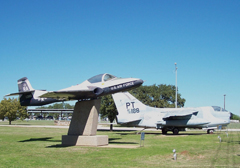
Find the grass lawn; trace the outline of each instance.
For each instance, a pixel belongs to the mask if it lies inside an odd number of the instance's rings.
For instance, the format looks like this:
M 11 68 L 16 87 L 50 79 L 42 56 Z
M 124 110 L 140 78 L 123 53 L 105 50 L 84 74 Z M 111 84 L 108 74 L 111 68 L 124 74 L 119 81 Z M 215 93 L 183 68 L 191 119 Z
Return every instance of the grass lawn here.
M 22 120 L 24 121 L 20 120 L 14 120 L 16 121 L 12 121 L 11 125 L 54 125 L 54 120 Z M 3 120 L 5 121 L 0 121 L 0 125 L 9 125 L 9 121 L 7 120 Z
M 75 146 L 65 147 L 61 146 L 61 136 L 67 134 L 68 129 L 60 128 L 46 128 L 10 127 L 0 126 L 0 167 L 137 167 L 222 167 L 240 167 L 240 132 L 228 132 L 228 138 L 224 131 L 212 134 L 208 134 L 204 131 L 180 132 L 180 135 L 162 135 L 161 131 L 157 132 L 145 131 L 145 136 L 144 147 L 139 147 L 140 135 L 137 135 L 135 131 L 115 131 L 111 132 L 107 131 L 98 131 L 97 134 L 109 136 L 109 144 L 117 146 L 135 146 L 138 148 L 118 148 L 96 147 L 85 147 Z M 178 158 L 176 162 L 173 159 L 173 149 L 176 149 Z M 223 142 L 219 142 L 218 136 L 221 136 Z
M 240 129 L 240 123 L 230 123 L 228 126 L 229 129 Z

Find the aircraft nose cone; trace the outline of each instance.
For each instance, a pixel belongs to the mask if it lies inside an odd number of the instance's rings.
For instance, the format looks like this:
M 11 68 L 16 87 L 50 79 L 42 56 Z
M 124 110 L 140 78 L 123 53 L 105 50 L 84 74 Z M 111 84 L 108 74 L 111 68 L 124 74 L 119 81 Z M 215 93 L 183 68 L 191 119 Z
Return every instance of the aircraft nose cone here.
M 139 83 L 142 84 L 145 82 L 141 79 L 139 79 Z
M 135 85 L 138 86 L 142 85 L 144 82 L 142 79 L 139 79 L 135 81 Z

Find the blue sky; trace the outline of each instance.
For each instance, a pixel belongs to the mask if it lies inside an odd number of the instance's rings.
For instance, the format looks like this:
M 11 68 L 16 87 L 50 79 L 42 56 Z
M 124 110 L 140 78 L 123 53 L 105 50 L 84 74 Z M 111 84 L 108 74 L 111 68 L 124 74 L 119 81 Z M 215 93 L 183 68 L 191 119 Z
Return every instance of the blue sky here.
M 9 93 L 17 92 L 17 80 L 26 76 L 35 89 L 59 90 L 82 82 L 95 75 L 102 73 L 109 73 L 121 77 L 135 77 L 145 80 L 144 85 L 163 84 L 175 85 L 175 61 L 178 68 L 178 86 L 179 92 L 186 101 L 185 107 L 194 107 L 216 105 L 223 107 L 224 94 L 226 94 L 226 109 L 239 115 L 240 111 L 239 97 L 240 93 L 239 85 L 240 59 L 240 1 L 204 0 L 185 0 L 181 1 L 161 0 L 92 0 L 84 1 L 78 0 L 74 1 L 52 0 L 11 0 L 7 1 L 1 0 L 0 11 L 0 70 L 1 82 L 0 93 L 1 97 Z

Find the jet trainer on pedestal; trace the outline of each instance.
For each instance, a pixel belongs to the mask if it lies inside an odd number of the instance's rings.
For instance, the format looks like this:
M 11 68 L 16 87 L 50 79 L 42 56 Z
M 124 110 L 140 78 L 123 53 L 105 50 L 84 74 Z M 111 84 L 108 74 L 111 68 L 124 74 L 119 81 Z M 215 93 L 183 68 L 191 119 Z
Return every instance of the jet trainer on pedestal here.
M 11 96 L 20 95 L 20 104 L 23 106 L 38 106 L 52 103 L 61 101 L 76 100 L 81 100 L 94 99 L 98 97 L 119 92 L 120 91 L 124 91 L 129 90 L 135 88 L 139 86 L 143 83 L 143 80 L 136 78 L 118 78 L 112 75 L 108 74 L 101 74 L 93 77 L 87 80 L 80 84 L 71 87 L 56 91 L 36 90 L 33 89 L 28 79 L 25 77 L 18 80 L 18 88 L 19 92 L 6 95 L 7 96 Z

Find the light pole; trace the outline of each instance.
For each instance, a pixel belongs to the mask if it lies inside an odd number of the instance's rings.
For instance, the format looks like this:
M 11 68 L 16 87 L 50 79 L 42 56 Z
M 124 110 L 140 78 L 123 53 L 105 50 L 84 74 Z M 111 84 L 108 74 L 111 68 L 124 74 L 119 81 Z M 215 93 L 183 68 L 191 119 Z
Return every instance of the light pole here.
M 226 94 L 224 94 L 224 111 L 225 109 L 225 98 Z
M 175 67 L 176 81 L 175 88 L 176 88 L 175 101 L 175 108 L 177 108 L 177 63 L 175 63 Z

